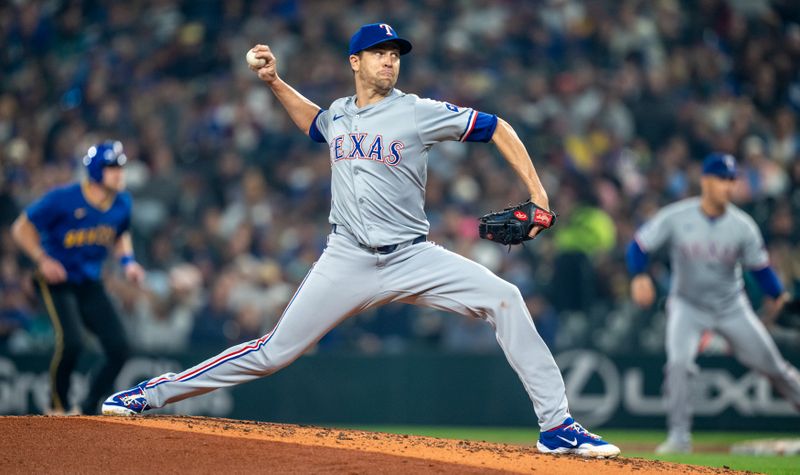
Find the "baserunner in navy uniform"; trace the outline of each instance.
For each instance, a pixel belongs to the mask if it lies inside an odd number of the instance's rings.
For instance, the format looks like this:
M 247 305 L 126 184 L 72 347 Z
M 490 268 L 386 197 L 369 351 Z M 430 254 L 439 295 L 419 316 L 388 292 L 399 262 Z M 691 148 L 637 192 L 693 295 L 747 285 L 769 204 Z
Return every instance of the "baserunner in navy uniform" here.
M 646 272 L 648 255 L 663 247 L 669 250 L 672 276 L 667 308 L 665 389 L 669 435 L 666 441 L 657 447 L 657 453 L 691 452 L 691 423 L 690 378 L 698 371 L 695 362 L 703 332 L 710 329 L 729 340 L 736 357 L 745 365 L 764 374 L 772 383 L 796 408 L 800 409 L 800 376 L 795 368 L 783 359 L 764 326 L 755 314 L 744 291 L 743 269 L 749 271 L 769 298 L 768 305 L 776 313 L 788 297 L 770 264 L 761 234 L 752 218 L 730 202 L 736 176 L 735 158 L 729 154 L 713 153 L 704 159 L 701 196 L 685 199 L 665 207 L 639 229 L 628 248 L 627 258 L 629 270 L 633 276 L 631 283 L 631 295 L 634 302 L 643 307 L 651 306 L 655 297 L 654 283 Z
M 311 102 L 277 76 L 275 57 L 267 45 L 253 47 L 256 57 L 264 60 L 264 66 L 251 66 L 274 93 L 296 125 L 313 140 L 328 145 L 332 178 L 331 231 L 326 249 L 305 278 L 273 330 L 262 338 L 241 344 L 179 374 L 167 373 L 109 397 L 103 405 L 103 414 L 130 415 L 274 373 L 292 362 L 338 323 L 361 312 L 393 301 L 436 308 L 483 320 L 494 328 L 497 340 L 532 401 L 541 428 L 538 450 L 549 453 L 573 453 L 589 457 L 614 457 L 620 449 L 586 430 L 570 416 L 563 379 L 550 351 L 537 332 L 520 291 L 484 267 L 427 240 L 429 226 L 424 209 L 428 150 L 440 141 L 493 142 L 523 182 L 533 201 L 547 210 L 549 201 L 526 149 L 510 125 L 498 117 L 471 109 L 407 94 L 395 88 L 400 69 L 400 56 L 411 51 L 411 43 L 399 37 L 389 24 L 365 24 L 351 39 L 348 60 L 354 77 L 355 95 L 335 100 L 326 111 Z M 542 229 L 534 225 L 528 235 L 534 236 Z
M 130 345 L 121 321 L 110 301 L 101 280 L 102 267 L 110 249 L 119 258 L 127 279 L 139 285 L 144 277 L 144 270 L 134 259 L 129 229 L 132 200 L 126 191 L 123 166 L 127 160 L 120 141 L 107 141 L 91 147 L 83 159 L 87 177 L 83 181 L 54 189 L 29 206 L 12 225 L 12 235 L 17 244 L 36 265 L 35 285 L 54 327 L 55 347 L 50 367 L 51 385 L 51 409 L 52 413 L 80 412 L 87 414 L 96 414 L 101 396 L 110 390 L 117 375 L 128 356 Z M 83 347 L 82 326 L 96 335 L 105 353 L 105 360 L 97 369 L 84 402 L 80 408 L 70 392 L 70 379 Z

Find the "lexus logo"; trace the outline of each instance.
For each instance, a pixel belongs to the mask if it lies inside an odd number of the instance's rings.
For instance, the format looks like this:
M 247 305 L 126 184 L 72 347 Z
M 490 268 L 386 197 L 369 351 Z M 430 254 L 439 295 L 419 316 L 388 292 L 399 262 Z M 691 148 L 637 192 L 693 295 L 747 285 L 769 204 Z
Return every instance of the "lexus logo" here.
M 662 417 L 667 413 L 662 396 L 645 390 L 645 370 L 641 367 L 618 368 L 612 360 L 598 352 L 585 350 L 573 350 L 558 355 L 557 362 L 563 374 L 570 410 L 573 416 L 589 425 L 601 425 L 611 419 L 619 411 L 633 416 Z M 690 383 L 692 411 L 696 416 L 718 416 L 731 408 L 744 417 L 799 417 L 789 402 L 775 395 L 768 380 L 762 376 L 752 371 L 738 377 L 723 368 L 703 368 Z
M 571 414 L 577 419 L 590 426 L 603 424 L 610 419 L 620 405 L 622 384 L 619 372 L 615 365 L 611 360 L 599 353 L 590 351 L 574 350 L 558 354 L 557 363 L 563 374 Z M 592 386 L 596 388 L 596 379 L 600 382 L 603 392 L 587 392 L 591 380 Z

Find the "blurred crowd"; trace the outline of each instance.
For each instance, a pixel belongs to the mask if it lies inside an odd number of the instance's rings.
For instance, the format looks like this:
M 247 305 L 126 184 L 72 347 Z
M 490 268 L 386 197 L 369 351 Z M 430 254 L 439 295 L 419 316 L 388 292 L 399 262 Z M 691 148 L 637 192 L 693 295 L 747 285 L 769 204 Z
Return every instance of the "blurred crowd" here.
M 528 148 L 560 219 L 556 227 L 525 247 L 508 250 L 478 238 L 476 216 L 526 198 L 520 181 L 491 145 L 448 143 L 435 147 L 430 155 L 427 202 L 432 240 L 483 264 L 520 287 L 543 336 L 554 349 L 594 347 L 607 351 L 663 352 L 663 314 L 635 310 L 629 300 L 623 249 L 638 226 L 662 205 L 698 193 L 699 161 L 712 149 L 736 154 L 744 171 L 735 201 L 759 222 L 781 279 L 792 290 L 800 281 L 800 159 L 800 2 L 789 0 L 416 0 L 374 1 L 228 0 L 224 1 L 130 0 L 16 0 L 0 4 L 0 242 L 0 345 L 18 353 L 48 345 L 49 320 L 37 304 L 30 280 L 30 267 L 9 238 L 9 224 L 27 204 L 55 185 L 81 178 L 80 158 L 91 143 L 107 138 L 122 140 L 128 157 L 127 178 L 134 201 L 133 230 L 137 258 L 149 272 L 145 287 L 128 286 L 111 262 L 106 283 L 123 313 L 139 350 L 166 353 L 198 345 L 221 347 L 263 335 L 273 326 L 296 287 L 325 246 L 330 196 L 328 150 L 299 133 L 264 84 L 245 66 L 244 53 L 255 43 L 269 44 L 277 55 L 279 75 L 324 108 L 336 98 L 354 93 L 346 54 L 349 37 L 363 22 L 386 21 L 415 46 L 403 59 L 398 89 L 500 115 L 514 127 Z M 317 351 L 399 352 L 419 348 L 482 352 L 499 351 L 490 327 L 482 322 L 406 305 L 391 305 L 349 320 L 321 340 Z M 668 287 L 669 267 L 659 263 L 652 268 L 662 296 Z

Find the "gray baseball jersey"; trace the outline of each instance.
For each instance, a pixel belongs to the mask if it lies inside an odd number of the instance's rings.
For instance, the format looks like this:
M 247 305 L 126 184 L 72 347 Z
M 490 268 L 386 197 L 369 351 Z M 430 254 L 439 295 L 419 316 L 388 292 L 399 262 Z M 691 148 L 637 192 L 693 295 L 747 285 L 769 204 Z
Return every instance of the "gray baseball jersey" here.
M 644 252 L 651 252 L 668 244 L 672 269 L 672 279 L 671 294 L 686 300 L 699 307 L 713 311 L 719 311 L 737 301 L 737 297 L 743 290 L 742 266 L 751 269 L 765 268 L 770 262 L 760 233 L 753 219 L 734 205 L 729 205 L 725 213 L 716 219 L 708 218 L 700 209 L 700 198 L 696 197 L 677 202 L 662 209 L 636 233 L 636 239 Z
M 652 252 L 663 246 L 668 246 L 671 261 L 672 281 L 667 307 L 668 318 L 666 336 L 667 363 L 665 388 L 669 434 L 672 444 L 689 445 L 691 428 L 690 379 L 697 371 L 695 363 L 703 333 L 710 330 L 725 336 L 737 358 L 744 364 L 766 375 L 777 389 L 800 410 L 800 378 L 796 369 L 783 359 L 765 327 L 755 314 L 743 289 L 742 268 L 758 270 L 770 264 L 761 234 L 752 218 L 730 203 L 723 215 L 713 219 L 704 214 L 700 206 L 700 198 L 689 198 L 665 207 L 637 232 L 635 238 L 644 252 Z
M 473 110 L 404 93 L 395 89 L 385 100 L 360 108 L 355 105 L 355 96 L 337 99 L 328 110 L 319 112 L 310 135 L 313 139 L 329 143 L 332 166 L 332 197 L 330 223 L 347 226 L 360 242 L 373 247 L 407 241 L 428 233 L 429 225 L 424 212 L 424 201 L 427 178 L 428 151 L 433 144 L 444 141 L 468 139 L 475 127 L 479 113 Z
M 179 374 L 169 373 L 147 381 L 144 390 L 150 406 L 155 408 L 199 394 L 269 375 L 288 365 L 343 320 L 358 313 L 394 301 L 445 310 L 485 320 L 494 328 L 497 340 L 530 397 L 543 431 L 557 427 L 569 417 L 564 383 L 554 359 L 538 333 L 519 290 L 479 264 L 425 240 L 429 225 L 424 212 L 424 203 L 428 150 L 433 144 L 446 140 L 490 141 L 497 122 L 497 117 L 394 90 L 386 99 L 362 108 L 355 107 L 355 97 L 341 98 L 317 115 L 308 133 L 312 139 L 329 143 L 332 172 L 332 198 L 330 222 L 336 225 L 324 251 L 298 289 L 273 330 L 261 338 L 234 347 Z M 342 291 L 342 281 L 358 282 Z

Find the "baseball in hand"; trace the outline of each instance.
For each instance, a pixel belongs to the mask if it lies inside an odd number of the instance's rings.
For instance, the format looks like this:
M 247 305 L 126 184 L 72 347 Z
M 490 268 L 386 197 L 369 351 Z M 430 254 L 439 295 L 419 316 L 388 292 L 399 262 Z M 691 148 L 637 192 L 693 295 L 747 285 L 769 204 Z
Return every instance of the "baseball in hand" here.
M 252 49 L 247 52 L 246 56 L 246 60 L 249 65 L 256 68 L 260 68 L 266 65 L 266 60 L 256 57 L 256 52 Z

